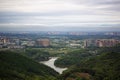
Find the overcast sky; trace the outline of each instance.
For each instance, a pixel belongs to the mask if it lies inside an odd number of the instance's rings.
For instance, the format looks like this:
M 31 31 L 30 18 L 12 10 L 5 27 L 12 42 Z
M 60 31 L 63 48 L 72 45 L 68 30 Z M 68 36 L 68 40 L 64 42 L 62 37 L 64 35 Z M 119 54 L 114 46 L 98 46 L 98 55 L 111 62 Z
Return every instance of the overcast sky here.
M 120 31 L 120 0 L 0 0 L 0 31 Z

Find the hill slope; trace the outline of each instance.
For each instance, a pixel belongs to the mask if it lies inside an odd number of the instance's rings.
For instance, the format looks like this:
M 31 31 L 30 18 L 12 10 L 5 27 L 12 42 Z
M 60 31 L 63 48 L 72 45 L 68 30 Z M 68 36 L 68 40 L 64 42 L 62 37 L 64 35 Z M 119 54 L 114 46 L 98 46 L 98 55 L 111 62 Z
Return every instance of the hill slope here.
M 56 80 L 56 76 L 59 74 L 52 69 L 42 64 L 38 63 L 33 60 L 23 56 L 17 53 L 9 51 L 0 51 L 0 80 Z
M 116 46 L 118 47 L 106 48 L 102 51 L 101 55 L 93 57 L 92 57 L 88 60 L 86 60 L 83 62 L 75 65 L 70 68 L 65 72 L 61 75 L 61 79 L 66 80 L 120 80 L 120 46 Z

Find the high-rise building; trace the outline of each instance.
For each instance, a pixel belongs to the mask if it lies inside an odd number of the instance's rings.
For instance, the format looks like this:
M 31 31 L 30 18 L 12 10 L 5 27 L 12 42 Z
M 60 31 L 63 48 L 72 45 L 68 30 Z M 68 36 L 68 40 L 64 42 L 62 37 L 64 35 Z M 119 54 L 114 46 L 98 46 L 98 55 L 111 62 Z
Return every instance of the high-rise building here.
M 120 43 L 120 41 L 119 40 L 111 39 L 99 39 L 101 40 L 96 40 L 96 43 L 98 47 L 110 47 L 114 46 L 119 43 Z
M 96 46 L 95 42 L 96 41 L 92 39 L 88 39 L 84 41 L 84 47 L 89 47 Z
M 95 40 L 87 39 L 89 40 L 85 40 L 84 43 L 84 47 L 90 47 L 94 46 L 99 47 L 110 47 L 114 46 L 119 43 L 120 43 L 120 41 L 115 39 L 99 39 Z
M 48 47 L 50 44 L 50 40 L 48 39 L 38 39 L 36 43 L 37 43 L 38 46 Z

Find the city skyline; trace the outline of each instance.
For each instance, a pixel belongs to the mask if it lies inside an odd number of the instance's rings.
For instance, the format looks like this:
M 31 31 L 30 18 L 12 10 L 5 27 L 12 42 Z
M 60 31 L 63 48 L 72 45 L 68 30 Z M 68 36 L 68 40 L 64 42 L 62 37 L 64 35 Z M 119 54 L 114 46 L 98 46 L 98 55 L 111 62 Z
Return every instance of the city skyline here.
M 120 8 L 119 10 L 120 5 L 120 1 L 118 0 L 95 0 L 53 0 L 19 0 L 21 1 L 15 0 L 0 0 L 0 31 L 119 31 L 120 29 Z

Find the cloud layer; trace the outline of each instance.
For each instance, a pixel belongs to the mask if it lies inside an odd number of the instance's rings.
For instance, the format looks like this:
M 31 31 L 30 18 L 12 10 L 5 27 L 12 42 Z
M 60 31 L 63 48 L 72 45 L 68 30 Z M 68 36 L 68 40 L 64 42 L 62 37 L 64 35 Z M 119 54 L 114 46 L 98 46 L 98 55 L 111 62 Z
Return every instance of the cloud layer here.
M 111 30 L 118 31 L 120 30 L 120 8 L 119 10 L 120 4 L 120 0 L 18 0 L 0 0 L 0 29 L 1 31 L 6 30 L 4 31 L 15 30 L 34 31 L 53 31 L 51 30 L 60 31 L 69 31 L 73 30 L 82 31 L 94 31 L 92 30 L 100 31 L 104 30 L 109 31 L 113 31 Z

